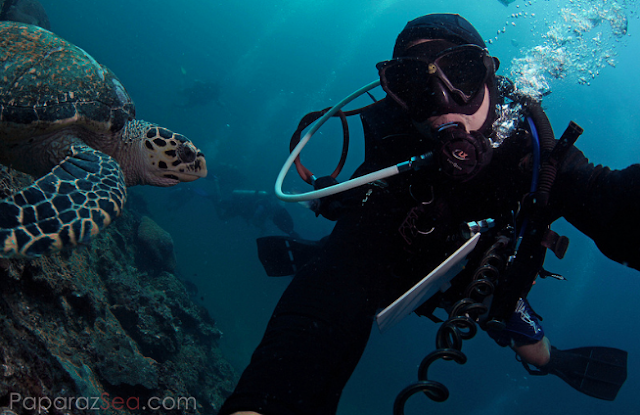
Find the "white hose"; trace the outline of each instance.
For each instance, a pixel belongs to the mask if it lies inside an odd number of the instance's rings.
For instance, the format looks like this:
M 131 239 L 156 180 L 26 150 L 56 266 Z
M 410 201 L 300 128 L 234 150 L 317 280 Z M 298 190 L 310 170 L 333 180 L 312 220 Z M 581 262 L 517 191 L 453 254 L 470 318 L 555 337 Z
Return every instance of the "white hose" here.
M 376 80 L 352 93 L 334 106 L 313 124 L 309 130 L 293 150 L 283 166 L 277 178 L 275 185 L 275 193 L 278 198 L 287 202 L 294 202 L 307 201 L 333 195 L 372 182 L 393 176 L 399 173 L 397 164 L 347 181 L 333 186 L 300 194 L 288 194 L 283 192 L 282 188 L 284 180 L 295 160 L 308 142 L 313 134 L 330 118 L 343 107 L 356 98 L 374 88 L 380 85 L 380 81 Z

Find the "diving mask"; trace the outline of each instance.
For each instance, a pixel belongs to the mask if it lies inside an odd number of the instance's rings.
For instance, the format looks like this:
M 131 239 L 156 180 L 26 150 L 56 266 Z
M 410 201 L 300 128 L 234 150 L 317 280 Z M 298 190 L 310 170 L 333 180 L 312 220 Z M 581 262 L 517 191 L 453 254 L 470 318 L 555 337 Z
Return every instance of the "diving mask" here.
M 431 116 L 447 113 L 473 113 L 477 110 L 483 98 L 484 86 L 489 76 L 496 72 L 498 61 L 490 56 L 487 50 L 477 45 L 468 44 L 448 48 L 438 53 L 432 58 L 418 56 L 400 57 L 377 64 L 382 87 L 389 96 L 409 113 L 414 120 L 422 121 Z

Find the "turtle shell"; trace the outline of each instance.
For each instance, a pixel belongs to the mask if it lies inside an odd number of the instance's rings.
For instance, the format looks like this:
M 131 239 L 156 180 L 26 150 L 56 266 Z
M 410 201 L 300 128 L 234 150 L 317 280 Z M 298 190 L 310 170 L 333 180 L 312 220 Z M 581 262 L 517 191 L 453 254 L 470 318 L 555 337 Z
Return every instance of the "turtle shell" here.
M 127 121 L 135 118 L 135 107 L 124 87 L 115 75 L 83 50 L 48 31 L 39 27 L 15 22 L 0 22 L 0 140 L 6 143 L 53 132 L 73 125 L 77 125 L 94 132 L 109 135 L 121 130 Z

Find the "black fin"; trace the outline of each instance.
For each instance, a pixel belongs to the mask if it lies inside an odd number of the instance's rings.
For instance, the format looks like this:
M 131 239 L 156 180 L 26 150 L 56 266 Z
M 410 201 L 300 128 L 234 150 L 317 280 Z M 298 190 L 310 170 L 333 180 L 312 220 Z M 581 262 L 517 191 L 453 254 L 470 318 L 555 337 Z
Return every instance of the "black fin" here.
M 258 254 L 259 258 L 268 276 L 276 277 L 293 275 L 314 256 L 319 252 L 325 240 L 315 241 L 311 241 L 285 236 L 269 236 L 257 238 Z
M 627 377 L 627 352 L 619 349 L 607 347 L 585 347 L 566 350 L 562 350 L 552 347 L 550 363 L 541 369 L 559 377 L 575 389 L 587 395 L 600 399 L 613 401 Z

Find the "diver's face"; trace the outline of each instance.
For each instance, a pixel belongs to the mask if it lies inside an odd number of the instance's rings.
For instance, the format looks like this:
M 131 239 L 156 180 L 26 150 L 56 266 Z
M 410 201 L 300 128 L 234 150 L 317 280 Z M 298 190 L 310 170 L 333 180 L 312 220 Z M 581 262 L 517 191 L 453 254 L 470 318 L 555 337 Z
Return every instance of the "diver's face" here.
M 428 118 L 424 121 L 420 122 L 413 120 L 414 124 L 421 131 L 425 128 L 436 129 L 442 125 L 455 122 L 464 126 L 467 132 L 478 131 L 485 123 L 489 116 L 490 106 L 490 96 L 488 87 L 484 84 L 483 98 L 480 106 L 477 111 L 471 114 L 457 113 L 447 113 L 433 116 Z

